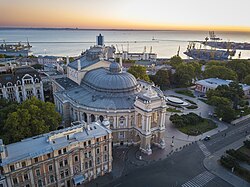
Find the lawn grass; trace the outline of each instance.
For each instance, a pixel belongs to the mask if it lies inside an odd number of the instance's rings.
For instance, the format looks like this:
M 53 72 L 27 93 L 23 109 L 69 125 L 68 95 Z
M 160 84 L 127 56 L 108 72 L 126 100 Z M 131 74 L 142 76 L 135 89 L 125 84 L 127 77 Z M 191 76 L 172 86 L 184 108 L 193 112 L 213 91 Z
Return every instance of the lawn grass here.
M 198 104 L 193 101 L 188 99 L 185 99 L 186 101 L 194 105 L 196 105 Z
M 182 111 L 175 108 L 167 108 L 166 111 L 169 112 L 177 113 L 181 113 Z
M 197 99 L 207 104 L 208 105 L 210 105 L 208 101 L 209 100 L 203 99 Z
M 176 93 L 184 95 L 195 98 L 195 97 L 192 91 L 187 89 L 183 90 L 177 90 L 175 91 Z
M 250 148 L 249 150 L 246 146 L 243 146 L 237 150 L 241 152 L 244 154 L 246 154 L 250 159 Z
M 211 130 L 217 127 L 217 126 L 213 121 L 206 119 L 205 118 L 204 122 L 202 122 L 196 125 L 189 125 L 182 127 L 178 128 L 180 131 L 188 135 L 195 136 L 196 136 Z
M 186 107 L 188 109 L 197 109 L 199 107 L 196 105 L 191 105 Z

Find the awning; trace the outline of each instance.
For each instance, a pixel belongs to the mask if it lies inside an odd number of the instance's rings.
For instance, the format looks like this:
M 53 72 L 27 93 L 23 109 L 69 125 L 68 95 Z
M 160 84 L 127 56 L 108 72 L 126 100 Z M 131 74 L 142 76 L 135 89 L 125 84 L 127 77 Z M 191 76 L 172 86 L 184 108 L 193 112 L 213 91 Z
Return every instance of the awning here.
M 81 184 L 85 181 L 85 177 L 82 175 L 75 175 L 73 178 L 73 182 L 75 185 L 80 184 Z

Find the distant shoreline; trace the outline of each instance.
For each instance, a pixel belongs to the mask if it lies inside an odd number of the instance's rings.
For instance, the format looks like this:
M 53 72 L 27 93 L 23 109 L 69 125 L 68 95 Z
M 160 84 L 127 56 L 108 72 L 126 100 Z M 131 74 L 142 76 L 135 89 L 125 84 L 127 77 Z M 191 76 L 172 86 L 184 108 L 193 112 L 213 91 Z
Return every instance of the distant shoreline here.
M 79 31 L 114 31 L 175 31 L 179 32 L 177 31 L 196 32 L 209 32 L 205 30 L 185 30 L 179 29 L 181 30 L 175 29 L 162 30 L 158 29 L 112 29 L 96 28 L 98 29 L 92 28 L 51 28 L 47 27 L 43 28 L 35 27 L 0 27 L 0 30 L 60 30 Z M 218 32 L 236 33 L 248 33 L 250 32 L 244 31 L 215 31 Z

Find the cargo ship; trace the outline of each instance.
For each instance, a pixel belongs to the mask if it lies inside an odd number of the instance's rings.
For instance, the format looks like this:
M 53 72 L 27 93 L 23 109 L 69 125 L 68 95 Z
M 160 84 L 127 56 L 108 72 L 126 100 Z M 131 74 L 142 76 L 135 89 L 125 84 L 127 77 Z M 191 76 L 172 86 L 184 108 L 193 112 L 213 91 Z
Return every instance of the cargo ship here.
M 207 37 L 206 36 L 205 41 L 199 42 L 202 43 L 204 45 L 209 46 L 214 48 L 223 49 L 227 49 L 244 50 L 250 50 L 250 43 L 246 42 L 242 43 L 243 42 L 236 42 L 224 41 L 220 38 L 215 35 L 214 31 L 209 31 L 209 37 Z
M 32 46 L 31 46 L 28 41 L 26 45 L 25 44 L 21 44 L 21 42 L 20 42 L 16 44 L 6 44 L 6 43 L 4 40 L 1 44 L 0 42 L 0 54 L 13 57 L 20 57 L 18 56 L 26 57 L 32 55 L 32 51 L 31 50 Z
M 227 50 L 207 49 L 202 49 L 201 46 L 198 50 L 195 46 L 195 43 L 191 42 L 188 46 L 186 52 L 185 50 L 184 54 L 196 60 L 203 60 L 207 61 L 212 60 L 227 60 L 231 58 L 235 55 L 236 51 L 234 50 L 227 49 Z

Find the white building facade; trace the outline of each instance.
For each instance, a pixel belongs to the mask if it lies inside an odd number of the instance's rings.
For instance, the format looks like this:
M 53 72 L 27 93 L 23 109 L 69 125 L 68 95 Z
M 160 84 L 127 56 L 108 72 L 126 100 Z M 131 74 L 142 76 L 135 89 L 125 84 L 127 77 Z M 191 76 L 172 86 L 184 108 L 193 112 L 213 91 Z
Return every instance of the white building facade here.
M 41 80 L 41 78 L 38 72 L 34 69 L 30 67 L 21 67 L 14 69 L 11 74 L 4 74 L 0 75 L 0 98 L 4 98 L 8 100 L 15 101 L 19 103 L 23 102 L 24 100 L 29 99 L 34 96 L 43 101 L 44 101 L 43 84 Z

